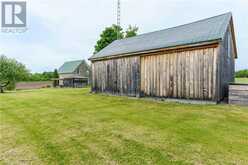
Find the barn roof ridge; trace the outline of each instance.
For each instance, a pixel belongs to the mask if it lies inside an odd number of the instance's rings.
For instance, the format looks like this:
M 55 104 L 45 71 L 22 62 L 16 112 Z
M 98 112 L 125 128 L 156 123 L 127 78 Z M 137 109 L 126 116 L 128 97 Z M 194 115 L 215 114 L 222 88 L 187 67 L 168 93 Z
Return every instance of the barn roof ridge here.
M 120 40 L 116 40 L 100 51 L 92 56 L 89 60 L 100 58 L 104 58 L 106 57 L 124 54 L 140 52 L 154 49 L 158 49 L 176 46 L 199 43 L 216 40 L 223 39 L 227 28 L 232 17 L 231 11 L 226 13 L 207 18 L 192 22 L 172 27 L 164 29 L 142 34 L 132 37 Z
M 128 39 L 135 37 L 136 37 L 149 34 L 154 33 L 160 32 L 166 30 L 168 30 L 176 28 L 183 26 L 184 26 L 200 22 L 215 18 L 215 17 L 219 17 L 224 15 L 228 15 L 232 16 L 232 12 L 225 12 L 227 13 L 217 15 L 215 16 L 210 17 L 195 21 L 179 25 L 178 25 L 171 27 L 159 30 L 157 30 L 150 32 L 143 33 L 136 36 L 131 37 L 122 39 L 116 40 L 113 42 L 118 41 L 120 41 Z

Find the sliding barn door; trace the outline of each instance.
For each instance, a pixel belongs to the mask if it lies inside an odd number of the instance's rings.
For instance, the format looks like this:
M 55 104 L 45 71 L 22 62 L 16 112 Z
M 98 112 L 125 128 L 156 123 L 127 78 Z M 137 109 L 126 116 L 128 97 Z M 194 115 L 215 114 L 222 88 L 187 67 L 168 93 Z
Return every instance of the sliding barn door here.
M 208 48 L 204 49 L 194 50 L 181 52 L 171 53 L 157 54 L 146 56 L 141 56 L 141 91 L 144 95 L 149 96 L 163 97 L 174 98 L 197 99 L 206 100 L 214 100 L 216 93 L 216 74 L 217 48 Z

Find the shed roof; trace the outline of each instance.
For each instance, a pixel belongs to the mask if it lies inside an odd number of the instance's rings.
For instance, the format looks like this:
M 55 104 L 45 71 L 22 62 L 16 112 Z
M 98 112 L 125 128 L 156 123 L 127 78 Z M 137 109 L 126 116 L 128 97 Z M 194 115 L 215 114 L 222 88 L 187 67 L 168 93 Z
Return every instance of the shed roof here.
M 126 54 L 135 53 L 153 50 L 159 49 L 179 46 L 184 45 L 188 45 L 206 42 L 218 40 L 223 40 L 226 31 L 229 25 L 232 16 L 231 12 L 205 19 L 191 23 L 175 27 L 149 33 L 143 34 L 133 37 L 114 41 L 109 45 L 91 57 L 90 60 L 94 60 L 103 58 L 108 57 L 121 55 Z
M 58 71 L 60 74 L 73 73 L 79 66 L 83 61 L 84 60 L 79 60 L 75 61 L 70 61 L 66 62 L 60 67 Z

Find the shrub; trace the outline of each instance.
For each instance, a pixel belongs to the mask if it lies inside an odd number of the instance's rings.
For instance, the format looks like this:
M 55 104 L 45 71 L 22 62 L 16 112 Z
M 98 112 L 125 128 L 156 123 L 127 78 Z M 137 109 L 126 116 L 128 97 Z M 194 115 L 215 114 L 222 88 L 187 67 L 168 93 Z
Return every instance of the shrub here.
M 236 78 L 248 78 L 248 69 L 244 69 L 246 70 L 241 70 L 236 72 L 235 75 Z

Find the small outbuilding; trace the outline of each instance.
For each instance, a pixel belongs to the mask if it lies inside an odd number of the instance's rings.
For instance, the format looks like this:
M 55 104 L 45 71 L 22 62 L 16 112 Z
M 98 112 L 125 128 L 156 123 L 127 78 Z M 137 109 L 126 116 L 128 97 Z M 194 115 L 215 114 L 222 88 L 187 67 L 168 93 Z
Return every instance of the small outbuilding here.
M 92 63 L 92 91 L 109 93 L 118 95 L 159 97 L 164 98 L 187 99 L 217 102 L 228 96 L 228 84 L 234 81 L 235 61 L 237 57 L 237 53 L 234 29 L 232 13 L 227 13 L 221 15 L 179 26 L 167 29 L 144 34 L 133 37 L 115 41 L 99 52 L 95 54 L 89 59 Z
M 89 65 L 83 60 L 79 60 L 77 61 L 70 61 L 66 62 L 60 67 L 58 71 L 59 75 L 59 79 L 53 80 L 56 81 L 57 81 L 59 86 L 62 87 L 63 87 L 81 88 L 88 85 L 88 81 L 89 79 L 88 77 L 89 73 L 87 65 Z

